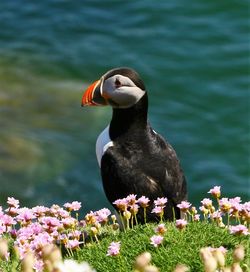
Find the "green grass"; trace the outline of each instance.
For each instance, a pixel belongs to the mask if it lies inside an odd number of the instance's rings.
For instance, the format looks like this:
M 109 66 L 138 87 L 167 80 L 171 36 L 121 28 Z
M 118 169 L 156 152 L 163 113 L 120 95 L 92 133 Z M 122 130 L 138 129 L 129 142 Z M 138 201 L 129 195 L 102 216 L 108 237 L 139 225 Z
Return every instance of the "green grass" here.
M 116 235 L 112 234 L 105 237 L 98 243 L 90 243 L 74 254 L 74 259 L 81 261 L 88 261 L 98 272 L 119 271 L 123 272 L 132 271 L 134 260 L 141 253 L 147 251 L 152 254 L 152 263 L 157 266 L 160 270 L 165 272 L 169 271 L 173 271 L 177 264 L 185 264 L 190 267 L 190 271 L 203 271 L 203 266 L 199 256 L 200 248 L 209 246 L 214 247 L 224 246 L 228 251 L 227 256 L 227 262 L 229 265 L 232 261 L 232 252 L 236 245 L 243 244 L 246 252 L 246 256 L 245 260 L 250 260 L 249 238 L 245 237 L 237 237 L 229 234 L 227 230 L 220 228 L 213 224 L 202 222 L 189 223 L 187 227 L 184 231 L 180 231 L 171 223 L 166 224 L 167 230 L 164 236 L 164 243 L 155 249 L 150 243 L 149 239 L 154 233 L 154 228 L 156 225 L 151 224 L 147 226 L 137 226 L 133 229 L 124 232 L 120 232 Z M 120 255 L 115 257 L 106 256 L 108 245 L 113 241 L 121 241 L 121 246 Z

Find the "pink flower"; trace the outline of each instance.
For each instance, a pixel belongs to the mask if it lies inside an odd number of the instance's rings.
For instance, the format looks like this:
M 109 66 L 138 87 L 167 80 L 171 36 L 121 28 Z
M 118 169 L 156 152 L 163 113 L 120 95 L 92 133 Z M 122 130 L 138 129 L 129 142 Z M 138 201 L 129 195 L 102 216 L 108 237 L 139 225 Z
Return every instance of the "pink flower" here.
M 79 240 L 82 233 L 83 232 L 79 230 L 75 230 L 73 231 L 67 235 L 69 236 L 67 237 L 73 238 Z
M 95 213 L 92 211 L 91 210 L 89 214 L 88 212 L 85 216 L 85 221 L 87 225 L 91 225 L 92 223 L 92 225 L 96 223 L 97 220 L 96 217 Z
M 221 194 L 220 188 L 222 187 L 219 186 L 214 186 L 213 188 L 208 191 L 208 193 L 212 194 L 215 198 L 220 198 Z
M 58 210 L 56 216 L 60 218 L 65 218 L 70 217 L 70 211 L 65 210 L 62 208 Z
M 63 206 L 69 211 L 76 211 L 80 210 L 81 206 L 81 202 L 75 201 L 71 202 L 73 203 L 65 203 Z
M 16 221 L 10 216 L 6 214 L 5 214 L 1 216 L 0 219 L 0 224 L 2 223 L 3 225 L 7 227 L 8 226 L 15 225 L 16 223 Z
M 250 217 L 250 202 L 246 202 L 242 204 L 241 205 L 241 209 L 239 213 L 240 217 L 244 220 L 242 221 L 247 221 L 245 222 L 249 221 Z
M 49 208 L 48 208 L 44 206 L 36 206 L 32 208 L 32 211 L 36 217 L 40 217 L 45 215 L 45 214 L 49 212 Z
M 63 218 L 61 221 L 64 227 L 64 228 L 68 229 L 69 228 L 73 228 L 77 223 L 76 219 L 71 217 L 67 217 L 69 218 Z
M 25 227 L 20 228 L 17 232 L 16 234 L 17 238 L 17 240 L 22 241 L 22 240 L 26 241 L 31 240 L 40 233 L 44 232 L 42 227 L 39 223 L 35 222 L 36 223 L 32 223 Z
M 158 247 L 163 241 L 163 237 L 160 235 L 153 235 L 150 239 L 151 242 L 149 243 L 152 244 L 154 247 Z
M 148 198 L 144 196 L 143 196 L 139 198 L 138 201 L 139 205 L 143 208 L 145 208 L 149 206 L 149 202 L 150 202 L 149 198 Z
M 30 249 L 37 250 L 42 250 L 42 249 L 45 245 L 50 244 L 53 242 L 53 238 L 46 232 L 42 232 L 42 233 L 37 234 L 39 235 L 34 236 L 34 240 L 30 242 Z
M 37 235 L 43 231 L 43 229 L 41 225 L 39 223 L 35 222 L 33 223 L 32 223 L 27 227 L 32 233 L 32 235 Z
M 230 199 L 229 200 L 232 205 L 241 203 L 241 198 L 239 197 L 235 197 Z
M 187 212 L 189 208 L 191 205 L 192 204 L 186 201 L 182 201 L 181 203 L 176 206 L 183 212 Z
M 214 212 L 210 215 L 212 219 L 221 220 L 222 218 L 222 213 L 220 211 L 216 211 Z
M 154 213 L 158 215 L 159 216 L 161 216 L 164 212 L 164 207 L 162 206 L 157 206 L 154 208 L 153 209 L 151 212 L 152 213 Z
M 120 252 L 120 242 L 111 242 L 111 243 L 108 248 L 107 255 L 108 256 L 117 256 Z
M 199 207 L 200 211 L 204 214 L 206 214 L 204 215 L 208 214 L 209 210 L 207 209 L 203 206 Z
M 49 212 L 49 213 L 52 217 L 53 216 L 57 217 L 59 213 L 59 212 L 62 208 L 58 205 L 54 204 L 50 207 Z
M 195 214 L 194 217 L 194 221 L 200 221 L 200 214 Z
M 242 235 L 249 235 L 248 228 L 246 226 L 242 225 L 237 225 L 235 226 L 229 226 L 229 230 L 231 234 Z
M 221 198 L 223 199 L 219 200 L 219 204 L 220 208 L 221 211 L 226 213 L 230 211 L 232 205 L 231 204 L 229 200 L 227 199 L 229 198 Z
M 18 216 L 16 218 L 18 222 L 26 223 L 32 221 L 30 220 L 35 219 L 35 216 L 32 210 L 28 208 L 25 207 L 18 210 Z
M 66 248 L 75 249 L 79 247 L 80 243 L 77 239 L 73 239 L 75 240 L 68 240 L 65 246 Z
M 117 208 L 118 210 L 123 211 L 127 210 L 128 202 L 127 204 L 127 199 L 125 198 L 121 199 L 119 199 L 113 202 L 113 203 Z
M 154 201 L 155 206 L 160 206 L 165 207 L 165 205 L 167 202 L 168 201 L 166 197 L 159 198 L 159 197 L 155 200 Z
M 180 228 L 180 230 L 185 228 L 187 224 L 187 221 L 183 219 L 180 219 L 176 220 L 176 226 L 179 230 Z
M 36 258 L 35 263 L 33 267 L 35 270 L 35 271 L 39 272 L 44 271 L 44 264 L 42 260 L 37 260 Z
M 126 198 L 128 205 L 132 205 L 136 203 L 136 199 L 137 195 L 133 194 L 131 194 L 126 197 Z
M 246 211 L 250 212 L 250 201 L 246 202 L 242 204 L 242 209 L 246 210 Z
M 98 223 L 102 223 L 104 224 L 108 222 L 108 217 L 109 217 L 111 213 L 109 209 L 105 208 L 104 208 L 100 210 L 95 212 L 96 219 Z
M 162 235 L 166 232 L 166 228 L 164 224 L 160 224 L 155 228 L 155 232 L 161 235 Z
M 19 208 L 19 200 L 16 199 L 12 197 L 8 197 L 7 202 L 7 204 L 10 206 L 8 207 Z
M 40 220 L 44 228 L 45 229 L 49 232 L 51 232 L 56 229 L 56 228 L 61 227 L 61 223 L 60 222 L 57 218 L 53 217 L 52 217 L 46 216 L 48 217 L 42 217 L 41 220 Z
M 201 202 L 203 206 L 207 209 L 210 209 L 212 206 L 212 200 L 208 199 L 209 198 L 204 198 Z
M 241 198 L 239 197 L 234 197 L 236 198 L 229 199 L 229 201 L 231 204 L 231 209 L 230 211 L 231 215 L 237 215 L 239 211 L 240 212 L 242 209 L 242 204 L 239 202 L 241 202 Z

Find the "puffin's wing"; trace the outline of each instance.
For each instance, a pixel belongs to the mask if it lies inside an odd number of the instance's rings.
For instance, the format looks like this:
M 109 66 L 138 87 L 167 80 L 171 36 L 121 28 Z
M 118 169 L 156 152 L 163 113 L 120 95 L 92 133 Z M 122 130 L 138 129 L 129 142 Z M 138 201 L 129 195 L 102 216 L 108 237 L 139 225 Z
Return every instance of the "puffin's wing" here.
M 159 134 L 153 131 L 153 136 L 151 136 L 155 139 L 150 141 L 154 143 L 155 154 L 157 154 L 158 162 L 154 169 L 150 170 L 153 178 L 158 176 L 159 178 L 159 173 L 161 173 L 159 185 L 164 193 L 168 196 L 168 198 L 172 199 L 174 204 L 178 204 L 179 203 L 187 198 L 187 194 L 186 181 L 184 174 L 180 165 L 180 162 L 175 151 L 171 145 Z

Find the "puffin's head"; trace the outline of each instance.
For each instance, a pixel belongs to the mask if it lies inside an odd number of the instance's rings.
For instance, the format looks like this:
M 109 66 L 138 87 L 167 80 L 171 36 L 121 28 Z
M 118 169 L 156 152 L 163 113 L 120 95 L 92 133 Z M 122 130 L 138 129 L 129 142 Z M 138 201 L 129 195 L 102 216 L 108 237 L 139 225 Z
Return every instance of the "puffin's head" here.
M 82 106 L 91 106 L 106 105 L 110 105 L 115 108 L 128 108 L 136 104 L 146 92 L 144 84 L 137 73 L 133 70 L 129 68 L 122 68 L 116 68 L 109 71 L 105 74 L 98 80 L 91 84 L 84 93 L 82 99 Z

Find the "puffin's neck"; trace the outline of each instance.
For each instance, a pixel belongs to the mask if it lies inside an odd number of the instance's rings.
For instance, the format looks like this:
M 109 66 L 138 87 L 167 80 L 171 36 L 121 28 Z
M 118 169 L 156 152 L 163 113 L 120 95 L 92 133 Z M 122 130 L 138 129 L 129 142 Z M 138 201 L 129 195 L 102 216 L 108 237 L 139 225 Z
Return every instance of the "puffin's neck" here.
M 113 108 L 113 113 L 110 125 L 109 132 L 111 140 L 115 140 L 116 138 L 121 136 L 124 135 L 131 130 L 138 131 L 145 130 L 147 126 L 148 99 L 147 94 L 146 92 L 141 99 L 133 106 L 125 109 Z

